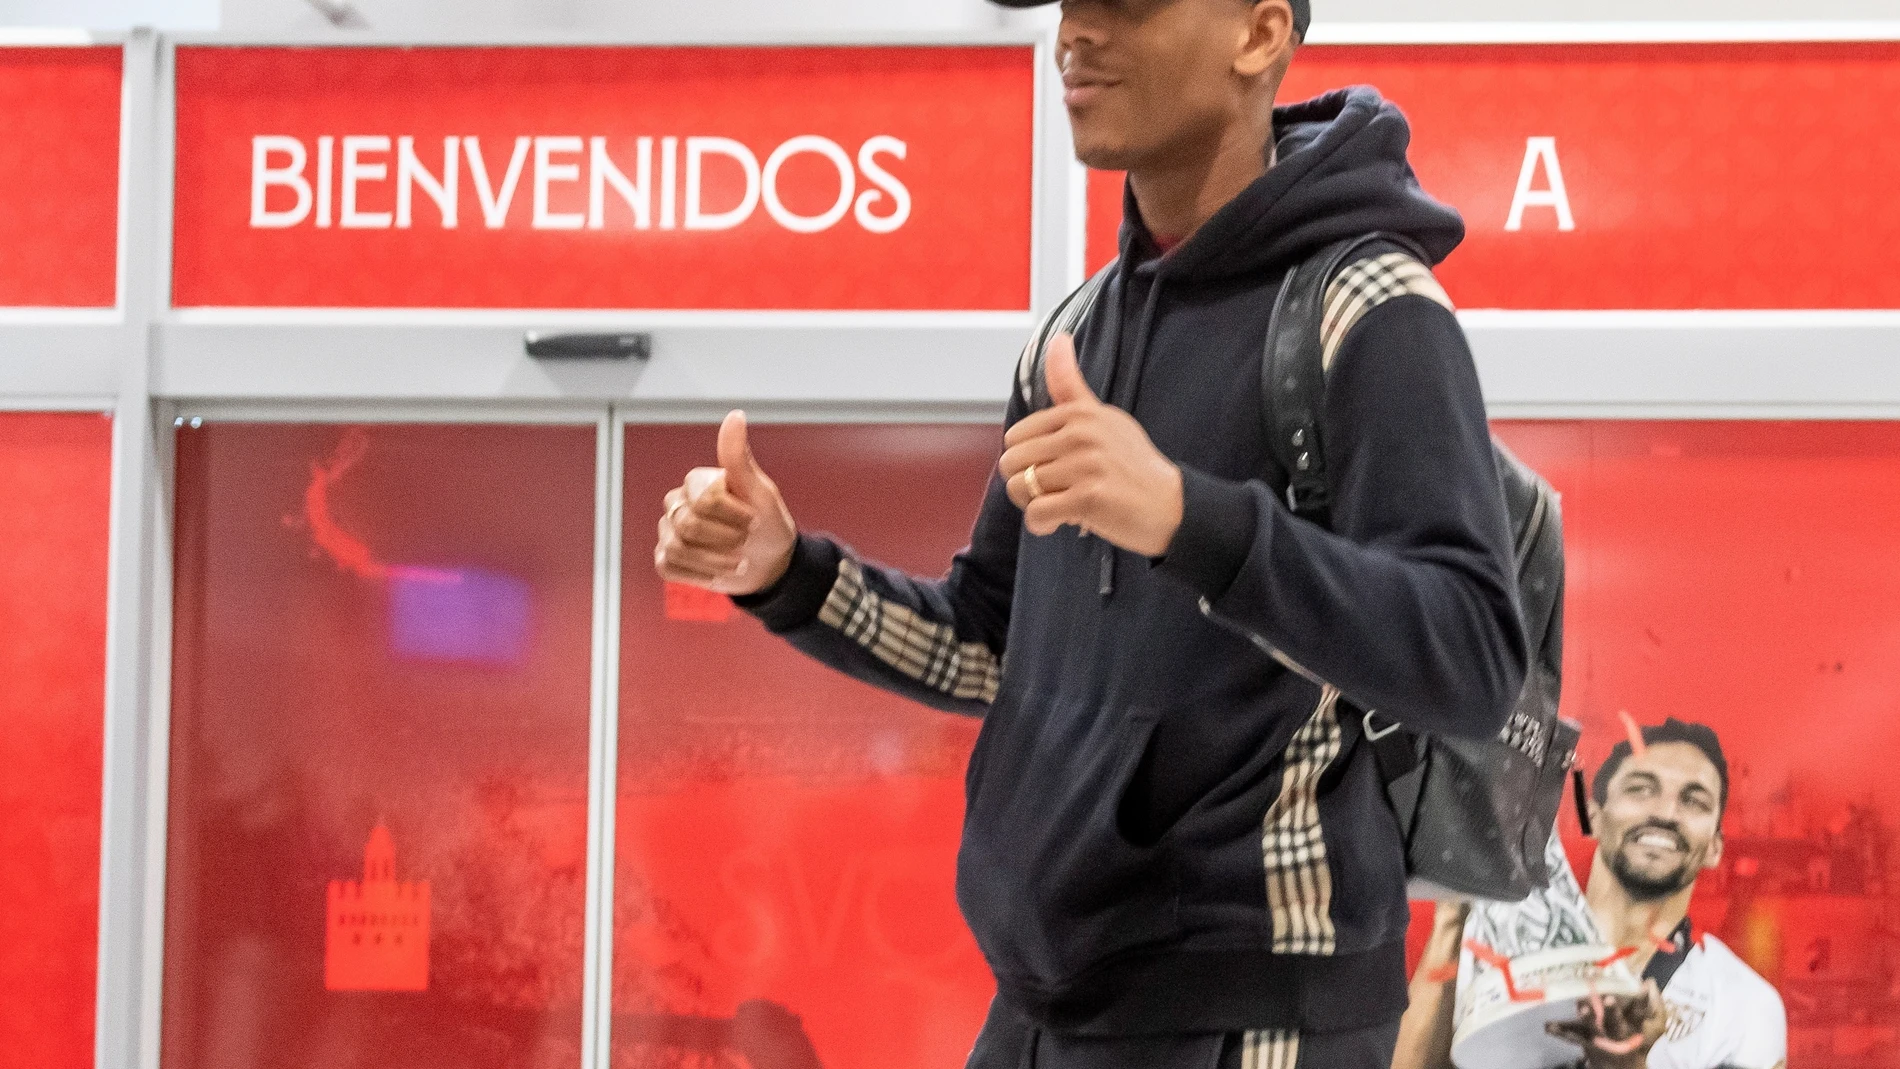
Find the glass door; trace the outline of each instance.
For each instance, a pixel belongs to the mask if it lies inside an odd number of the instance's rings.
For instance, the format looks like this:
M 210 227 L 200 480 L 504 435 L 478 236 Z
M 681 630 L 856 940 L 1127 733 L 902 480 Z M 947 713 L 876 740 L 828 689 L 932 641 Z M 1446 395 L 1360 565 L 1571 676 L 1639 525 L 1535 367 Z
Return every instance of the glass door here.
M 232 1069 L 274 1066 L 575 1069 L 582 1061 L 600 426 L 590 415 L 582 423 L 380 423 L 188 421 L 176 431 L 175 547 L 162 1065 L 167 1069 Z
M 954 902 L 953 873 L 963 806 L 964 768 L 979 722 L 931 711 L 831 672 L 798 654 L 722 599 L 664 585 L 651 567 L 662 497 L 691 467 L 714 464 L 715 427 L 703 425 L 626 427 L 613 936 L 612 1065 L 837 1069 L 961 1065 L 984 1015 L 994 986 Z M 807 424 L 753 427 L 753 449 L 806 527 L 837 532 L 870 556 L 926 574 L 940 574 L 966 539 L 1000 443 L 994 425 Z

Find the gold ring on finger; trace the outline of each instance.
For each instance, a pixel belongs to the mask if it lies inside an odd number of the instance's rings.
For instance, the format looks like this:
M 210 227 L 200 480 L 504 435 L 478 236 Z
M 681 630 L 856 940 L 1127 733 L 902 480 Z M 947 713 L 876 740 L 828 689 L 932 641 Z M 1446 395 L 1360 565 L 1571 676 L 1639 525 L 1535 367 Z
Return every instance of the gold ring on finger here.
M 1031 502 L 1043 494 L 1037 477 L 1035 464 L 1031 464 L 1024 469 L 1023 476 Z

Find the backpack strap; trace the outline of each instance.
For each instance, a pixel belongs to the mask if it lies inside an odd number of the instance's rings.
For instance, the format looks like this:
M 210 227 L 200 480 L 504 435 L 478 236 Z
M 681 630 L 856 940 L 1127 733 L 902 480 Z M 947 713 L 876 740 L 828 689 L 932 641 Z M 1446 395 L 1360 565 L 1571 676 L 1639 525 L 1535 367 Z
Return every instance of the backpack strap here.
M 1519 528 L 1514 532 L 1516 568 L 1520 581 L 1521 612 L 1529 646 L 1533 652 L 1549 650 L 1552 670 L 1561 670 L 1561 612 L 1564 576 L 1561 508 L 1559 495 L 1537 472 L 1523 463 L 1506 446 L 1494 439 L 1493 446 L 1508 508 Z
M 1451 302 L 1426 266 L 1427 256 L 1410 240 L 1394 234 L 1374 233 L 1339 241 L 1321 249 L 1287 272 L 1276 297 L 1266 338 L 1262 372 L 1262 412 L 1269 453 L 1287 475 L 1286 504 L 1294 514 L 1325 527 L 1330 525 L 1330 495 L 1321 426 L 1327 373 L 1351 329 L 1373 308 L 1395 297 L 1416 292 L 1451 308 Z M 1358 728 L 1372 747 L 1382 781 L 1392 785 L 1417 770 L 1422 760 L 1417 735 L 1367 709 Z M 1415 812 L 1401 811 L 1398 815 L 1408 837 Z
M 1329 522 L 1330 500 L 1321 428 L 1327 372 L 1348 334 L 1369 310 L 1394 297 L 1417 293 L 1451 308 L 1451 303 L 1426 266 L 1426 256 L 1409 238 L 1376 232 L 1327 245 L 1288 272 L 1276 296 L 1266 340 L 1262 379 L 1264 428 L 1270 453 L 1288 475 L 1287 505 L 1295 514 L 1324 526 Z M 1387 252 L 1372 256 L 1378 246 L 1388 246 Z
M 1050 404 L 1043 368 L 1048 344 L 1059 333 L 1074 334 L 1091 312 L 1109 278 L 1116 270 L 1117 262 L 1112 260 L 1063 299 L 1043 320 L 1032 334 L 1020 357 L 1017 372 L 1017 392 L 1028 411 L 1035 412 Z

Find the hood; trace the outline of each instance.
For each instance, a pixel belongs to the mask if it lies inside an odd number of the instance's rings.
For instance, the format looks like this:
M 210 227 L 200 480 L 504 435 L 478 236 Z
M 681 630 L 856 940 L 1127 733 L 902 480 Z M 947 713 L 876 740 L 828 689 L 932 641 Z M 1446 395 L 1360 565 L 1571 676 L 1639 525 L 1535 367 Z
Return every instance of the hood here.
M 1336 240 L 1377 232 L 1396 232 L 1419 245 L 1436 265 L 1464 239 L 1464 224 L 1457 211 L 1424 193 L 1406 157 L 1411 131 L 1402 111 L 1369 86 L 1354 86 L 1274 110 L 1277 162 L 1161 262 L 1160 273 L 1171 278 L 1212 278 L 1284 268 Z M 1124 264 L 1140 261 L 1128 255 L 1131 245 L 1149 240 L 1131 191 L 1126 193 L 1120 242 Z

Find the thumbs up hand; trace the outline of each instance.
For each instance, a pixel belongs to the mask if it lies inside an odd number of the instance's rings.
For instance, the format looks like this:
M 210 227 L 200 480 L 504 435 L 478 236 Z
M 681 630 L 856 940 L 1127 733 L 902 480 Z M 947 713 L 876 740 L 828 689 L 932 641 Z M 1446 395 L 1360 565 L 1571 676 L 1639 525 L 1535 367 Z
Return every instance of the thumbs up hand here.
M 789 566 L 798 530 L 774 482 L 765 474 L 750 449 L 744 412 L 732 411 L 719 428 L 716 454 L 719 466 L 692 469 L 681 486 L 665 495 L 654 558 L 656 571 L 666 580 L 691 584 L 731 595 L 753 594 L 776 583 Z
M 1179 468 L 1162 455 L 1133 416 L 1096 398 L 1082 375 L 1070 335 L 1058 334 L 1050 343 L 1043 370 L 1053 406 L 1025 417 L 1008 431 L 999 470 L 1006 479 L 1011 500 L 1024 510 L 1025 527 L 1034 535 L 1049 535 L 1066 524 L 1081 527 L 1124 549 L 1150 557 L 1164 555 L 1181 522 L 1183 511 L 1182 477 Z

